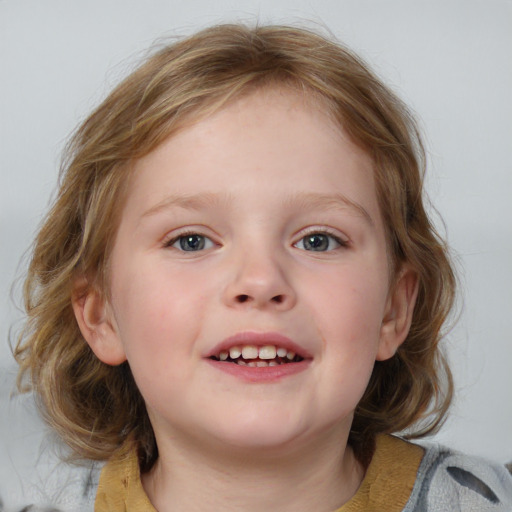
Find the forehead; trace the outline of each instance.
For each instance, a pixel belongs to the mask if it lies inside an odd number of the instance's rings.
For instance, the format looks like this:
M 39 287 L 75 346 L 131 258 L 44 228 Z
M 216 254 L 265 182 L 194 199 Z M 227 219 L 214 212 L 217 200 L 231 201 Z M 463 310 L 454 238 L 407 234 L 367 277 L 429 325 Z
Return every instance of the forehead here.
M 168 196 L 191 196 L 201 193 L 209 194 L 218 193 L 229 199 L 240 193 L 245 194 L 245 201 L 250 200 L 250 191 L 266 187 L 265 200 L 287 193 L 288 198 L 305 191 L 323 195 L 327 192 L 340 193 L 357 202 L 363 202 L 371 215 L 378 216 L 373 179 L 373 165 L 370 158 L 353 143 L 327 112 L 325 105 L 306 94 L 283 88 L 259 89 L 233 101 L 212 115 L 190 123 L 166 140 L 157 148 L 135 163 L 128 199 L 132 205 L 147 209 L 156 206 Z

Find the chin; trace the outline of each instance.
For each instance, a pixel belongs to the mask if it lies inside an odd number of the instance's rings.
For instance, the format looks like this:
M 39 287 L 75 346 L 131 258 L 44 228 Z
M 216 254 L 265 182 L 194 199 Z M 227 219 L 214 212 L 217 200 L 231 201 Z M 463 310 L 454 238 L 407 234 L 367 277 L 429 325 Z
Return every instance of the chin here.
M 214 435 L 220 442 L 233 447 L 235 449 L 260 450 L 270 449 L 275 450 L 281 448 L 286 449 L 294 445 L 307 435 L 306 429 L 300 422 L 289 417 L 285 417 L 282 413 L 277 415 L 273 415 L 261 409 L 257 414 L 244 415 L 230 418 L 229 424 L 224 422 L 218 426 Z

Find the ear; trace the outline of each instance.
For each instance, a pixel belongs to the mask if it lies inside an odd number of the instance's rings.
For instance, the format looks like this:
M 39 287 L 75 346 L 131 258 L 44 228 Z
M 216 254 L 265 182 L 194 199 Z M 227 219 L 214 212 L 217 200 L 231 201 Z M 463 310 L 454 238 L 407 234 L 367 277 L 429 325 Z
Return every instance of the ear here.
M 75 316 L 81 332 L 86 341 L 92 350 L 99 359 L 106 364 L 114 366 L 123 363 L 126 359 L 124 350 L 110 305 L 101 293 L 86 283 L 84 278 L 80 283 L 75 285 L 75 293 L 72 299 L 72 304 Z
M 418 280 L 417 273 L 410 266 L 404 266 L 400 271 L 396 282 L 390 291 L 382 324 L 378 351 L 376 359 L 380 361 L 386 360 L 392 357 L 408 335 L 412 320 L 414 308 L 418 292 Z

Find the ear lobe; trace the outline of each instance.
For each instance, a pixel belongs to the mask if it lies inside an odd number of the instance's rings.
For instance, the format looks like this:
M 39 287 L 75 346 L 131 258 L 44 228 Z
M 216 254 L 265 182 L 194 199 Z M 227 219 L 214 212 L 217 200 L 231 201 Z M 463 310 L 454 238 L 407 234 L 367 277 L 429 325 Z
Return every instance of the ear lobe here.
M 401 269 L 398 279 L 389 295 L 385 313 L 381 328 L 381 333 L 376 360 L 382 361 L 391 358 L 406 338 L 409 332 L 411 324 L 419 286 L 417 273 L 411 268 L 407 266 Z
M 123 363 L 126 359 L 123 347 L 116 327 L 115 322 L 110 306 L 100 292 L 89 287 L 84 293 L 76 294 L 72 299 L 72 305 L 76 319 L 83 337 L 97 357 L 104 363 L 114 366 Z M 84 286 L 78 286 L 74 289 L 84 289 Z

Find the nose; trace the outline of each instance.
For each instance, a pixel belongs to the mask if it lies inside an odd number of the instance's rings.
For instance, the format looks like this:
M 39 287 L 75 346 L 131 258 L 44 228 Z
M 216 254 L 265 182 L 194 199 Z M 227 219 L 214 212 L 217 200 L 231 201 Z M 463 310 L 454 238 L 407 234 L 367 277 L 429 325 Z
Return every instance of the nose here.
M 296 302 L 296 294 L 289 282 L 285 270 L 285 266 L 275 255 L 258 252 L 246 253 L 238 256 L 236 262 L 231 262 L 229 272 L 230 277 L 224 291 L 224 301 L 229 307 L 267 309 L 285 311 L 293 308 Z

